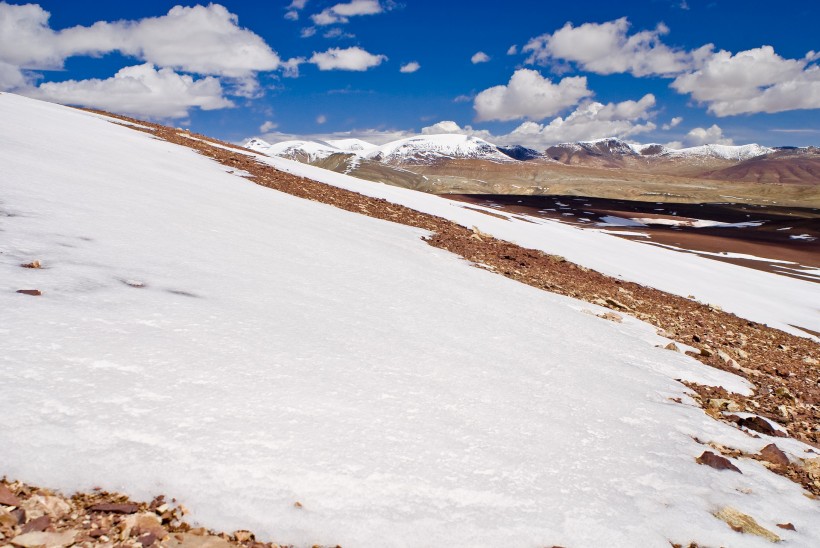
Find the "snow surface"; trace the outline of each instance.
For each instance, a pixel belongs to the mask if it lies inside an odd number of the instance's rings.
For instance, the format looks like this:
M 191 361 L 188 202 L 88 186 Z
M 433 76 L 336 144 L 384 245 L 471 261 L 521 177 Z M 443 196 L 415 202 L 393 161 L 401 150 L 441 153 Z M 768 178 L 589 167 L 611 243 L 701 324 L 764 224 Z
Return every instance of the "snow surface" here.
M 730 145 L 708 144 L 699 146 L 674 150 L 670 150 L 664 153 L 666 156 L 677 157 L 695 156 L 720 158 L 730 160 L 742 161 L 774 152 L 775 149 L 756 144 L 738 145 Z
M 468 546 L 669 546 L 669 540 L 715 545 L 769 546 L 764 540 L 735 532 L 711 514 L 729 504 L 797 546 L 820 545 L 820 507 L 791 482 L 748 460 L 735 461 L 743 475 L 697 465 L 694 460 L 705 448 L 692 438 L 757 449 L 768 443 L 708 417 L 687 396 L 677 377 L 746 393 L 747 381 L 654 346 L 664 342 L 651 327 L 629 317 L 620 325 L 583 312 L 601 310 L 593 305 L 544 292 L 477 268 L 420 240 L 422 231 L 354 214 L 258 186 L 190 150 L 79 111 L 0 93 L 0 384 L 3 388 L 3 425 L 0 429 L 0 474 L 67 490 L 99 486 L 141 497 L 162 493 L 178 498 L 206 526 L 230 531 L 249 527 L 263 539 L 306 546 L 316 543 L 363 547 Z M 805 448 L 796 442 L 785 448 L 792 458 L 806 457 Z M 45 269 L 23 269 L 19 263 L 39 258 Z M 19 288 L 41 288 L 40 298 L 17 294 Z M 275 158 L 272 162 L 294 169 L 311 167 Z M 796 524 L 797 532 L 776 529 L 785 520 Z
M 338 139 L 325 141 L 329 144 L 341 150 L 351 152 L 359 152 L 368 151 L 377 147 L 377 145 L 355 138 L 348 138 L 346 139 Z
M 348 153 L 348 151 L 338 148 L 328 143 L 316 141 L 311 141 L 295 140 L 283 141 L 273 144 L 268 143 L 258 138 L 254 138 L 247 141 L 243 146 L 249 149 L 273 156 L 279 156 L 289 158 L 294 158 L 304 154 L 310 161 L 320 160 L 335 154 L 344 153 Z
M 372 159 L 390 163 L 401 163 L 409 161 L 428 160 L 445 157 L 452 158 L 478 158 L 504 162 L 515 161 L 502 152 L 494 145 L 482 139 L 476 137 L 457 134 L 435 134 L 418 136 L 402 139 L 388 143 L 368 152 L 367 157 Z
M 700 301 L 717 305 L 744 318 L 802 336 L 811 336 L 794 325 L 820 332 L 820 315 L 816 303 L 820 302 L 820 288 L 817 284 L 688 254 L 684 254 L 617 237 L 603 232 L 565 224 L 555 220 L 533 217 L 523 220 L 494 209 L 473 205 L 468 209 L 462 203 L 415 191 L 363 180 L 281 158 L 258 156 L 259 160 L 285 171 L 389 201 L 448 219 L 467 227 L 477 226 L 482 231 L 529 248 L 563 256 L 569 260 L 609 275 L 619 277 L 686 297 L 693 295 Z M 622 223 L 617 226 L 642 226 Z

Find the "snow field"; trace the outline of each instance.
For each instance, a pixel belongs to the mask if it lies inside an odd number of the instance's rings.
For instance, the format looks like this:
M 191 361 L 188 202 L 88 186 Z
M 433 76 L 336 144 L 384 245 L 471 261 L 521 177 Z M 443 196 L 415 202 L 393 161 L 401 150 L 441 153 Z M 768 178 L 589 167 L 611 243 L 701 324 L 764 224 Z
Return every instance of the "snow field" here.
M 0 382 L 4 397 L 4 418 L 0 433 L 0 461 L 7 476 L 68 490 L 99 486 L 141 497 L 162 493 L 178 498 L 203 525 L 229 531 L 247 527 L 265 539 L 300 545 L 339 543 L 346 546 L 669 546 L 668 541 L 721 545 L 765 546 L 766 540 L 737 534 L 711 514 L 729 504 L 798 546 L 820 545 L 820 510 L 795 484 L 746 459 L 736 462 L 743 475 L 697 465 L 694 460 L 705 448 L 692 438 L 756 450 L 769 443 L 707 417 L 686 395 L 679 378 L 747 392 L 746 381 L 654 345 L 665 343 L 650 326 L 629 318 L 617 325 L 584 312 L 598 307 L 531 288 L 477 268 L 421 241 L 422 231 L 354 214 L 256 186 L 193 151 L 67 108 L 0 93 Z M 400 190 L 335 175 L 338 182 L 377 192 Z M 807 456 L 804 445 L 793 441 L 783 448 L 794 458 Z M 470 212 L 435 197 L 436 211 Z M 42 270 L 20 269 L 20 262 L 41 259 Z M 21 287 L 42 289 L 40 298 L 16 294 Z M 776 529 L 785 520 L 796 524 L 797 532 Z M 525 240 L 548 232 L 513 232 Z M 310 167 L 273 159 L 289 169 Z

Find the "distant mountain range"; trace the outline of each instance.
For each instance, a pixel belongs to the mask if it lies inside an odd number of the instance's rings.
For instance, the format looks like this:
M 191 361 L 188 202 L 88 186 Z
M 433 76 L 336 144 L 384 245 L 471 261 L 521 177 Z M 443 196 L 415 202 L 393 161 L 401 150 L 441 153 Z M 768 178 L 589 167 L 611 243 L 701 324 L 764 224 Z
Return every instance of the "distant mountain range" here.
M 529 194 L 566 192 L 584 195 L 593 195 L 577 186 L 602 185 L 613 182 L 629 187 L 626 194 L 646 195 L 646 199 L 667 195 L 680 201 L 715 200 L 740 192 L 740 198 L 755 196 L 754 201 L 767 200 L 761 197 L 772 192 L 756 185 L 795 185 L 799 187 L 784 192 L 800 202 L 820 202 L 820 148 L 769 147 L 753 144 L 735 146 L 712 144 L 674 150 L 659 144 L 637 144 L 614 138 L 558 144 L 541 151 L 519 146 L 498 146 L 477 137 L 457 134 L 416 136 L 378 145 L 355 139 L 320 141 L 287 141 L 271 144 L 257 138 L 246 141 L 244 147 L 269 155 L 283 157 L 372 180 L 438 193 L 508 193 Z M 715 192 L 689 192 L 703 185 L 704 181 L 722 182 Z M 637 187 L 665 184 L 670 188 L 653 190 L 647 194 Z M 615 189 L 595 190 L 596 195 L 616 193 Z M 739 190 L 730 185 L 753 185 Z

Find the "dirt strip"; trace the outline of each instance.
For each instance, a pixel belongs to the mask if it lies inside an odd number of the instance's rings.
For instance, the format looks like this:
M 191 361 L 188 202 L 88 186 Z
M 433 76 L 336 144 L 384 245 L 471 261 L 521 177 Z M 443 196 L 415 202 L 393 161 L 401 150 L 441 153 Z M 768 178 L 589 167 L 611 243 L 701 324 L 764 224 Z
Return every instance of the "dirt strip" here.
M 110 493 L 98 489 L 92 492 L 68 497 L 56 492 L 27 485 L 20 482 L 9 482 L 5 478 L 0 481 L 0 547 L 10 541 L 12 548 L 53 548 L 65 546 L 103 546 L 123 548 L 146 548 L 152 546 L 175 548 L 280 548 L 279 544 L 257 542 L 252 532 L 242 530 L 227 534 L 194 527 L 184 521 L 185 508 L 174 501 L 166 501 L 161 495 L 150 502 L 135 502 L 120 494 Z
M 150 129 L 131 128 L 195 150 L 231 168 L 251 173 L 250 180 L 262 186 L 372 217 L 424 229 L 432 233 L 425 241 L 434 246 L 455 253 L 478 266 L 534 287 L 594 303 L 611 309 L 604 319 L 620 321 L 620 314 L 629 314 L 657 327 L 659 334 L 699 350 L 688 354 L 709 366 L 737 374 L 751 381 L 757 389 L 748 397 L 708 387 L 686 384 L 707 412 L 715 418 L 733 424 L 750 435 L 771 434 L 765 423 L 740 420 L 733 412 L 754 413 L 782 426 L 790 436 L 820 448 L 820 344 L 741 318 L 710 305 L 604 275 L 556 256 L 518 246 L 441 218 L 388 202 L 279 171 L 243 153 L 252 151 L 202 135 L 103 112 L 98 113 L 145 126 Z M 804 470 L 796 462 L 793 470 L 788 467 L 772 467 L 773 471 L 797 481 L 815 496 L 820 496 L 820 470 L 817 466 Z

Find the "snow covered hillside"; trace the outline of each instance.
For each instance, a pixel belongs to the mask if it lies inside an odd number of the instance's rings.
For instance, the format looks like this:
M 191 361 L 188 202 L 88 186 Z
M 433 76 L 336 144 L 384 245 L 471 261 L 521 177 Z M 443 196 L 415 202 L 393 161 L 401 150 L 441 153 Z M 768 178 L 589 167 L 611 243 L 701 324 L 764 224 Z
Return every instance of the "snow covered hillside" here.
M 484 232 L 525 247 L 563 256 L 572 261 L 612 276 L 619 277 L 683 296 L 692 296 L 701 301 L 716 305 L 745 318 L 770 325 L 787 332 L 807 336 L 806 332 L 794 326 L 804 327 L 816 332 L 820 331 L 820 314 L 816 305 L 820 300 L 820 286 L 810 281 L 791 278 L 717 261 L 691 254 L 685 254 L 620 238 L 598 231 L 566 225 L 549 219 L 511 215 L 492 209 L 444 199 L 437 196 L 371 182 L 280 158 L 260 156 L 259 159 L 279 169 L 399 204 L 451 220 L 467 227 L 475 226 Z
M 200 154 L 91 114 L 3 93 L 0 97 L 0 373 L 4 413 L 0 436 L 0 474 L 69 490 L 99 486 L 145 497 L 162 492 L 179 500 L 206 526 L 228 530 L 246 528 L 285 545 L 337 544 L 360 547 L 477 546 L 667 546 L 671 543 L 768 547 L 768 539 L 736 532 L 714 515 L 726 507 L 738 509 L 795 546 L 820 546 L 820 507 L 797 486 L 751 459 L 732 459 L 742 474 L 695 463 L 709 441 L 755 453 L 775 438 L 757 437 L 709 417 L 688 396 L 679 378 L 747 393 L 748 382 L 656 346 L 667 343 L 649 326 L 628 317 L 622 325 L 582 312 L 596 306 L 538 290 L 477 268 L 420 240 L 424 231 L 366 217 L 264 188 Z M 569 247 L 591 238 L 586 253 L 617 270 L 616 254 L 637 251 L 640 269 L 659 275 L 651 260 L 671 260 L 672 254 L 649 250 L 600 233 L 522 232 L 521 224 L 498 220 L 498 225 L 480 224 L 529 242 L 567 235 Z M 333 181 L 408 202 L 413 194 L 340 176 Z M 461 216 L 468 210 L 433 196 L 419 194 L 415 205 Z M 792 459 L 811 456 L 795 439 L 775 439 Z M 322 170 L 287 160 L 266 158 L 270 163 L 328 178 Z M 701 262 L 693 272 L 707 277 L 712 262 Z M 20 268 L 20 264 L 39 259 L 43 269 Z M 22 289 L 40 289 L 39 297 L 16 292 Z M 778 529 L 789 521 L 797 531 Z M 734 285 L 758 282 L 742 277 Z

